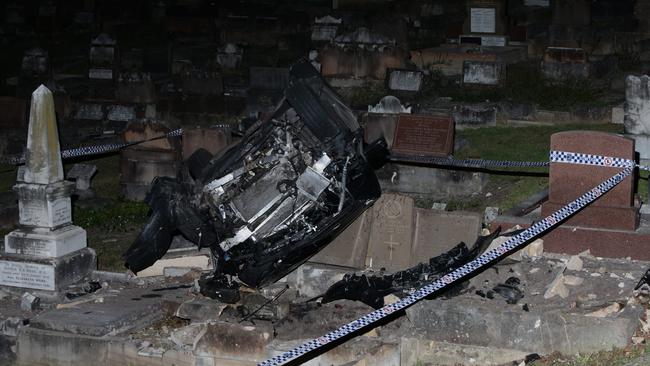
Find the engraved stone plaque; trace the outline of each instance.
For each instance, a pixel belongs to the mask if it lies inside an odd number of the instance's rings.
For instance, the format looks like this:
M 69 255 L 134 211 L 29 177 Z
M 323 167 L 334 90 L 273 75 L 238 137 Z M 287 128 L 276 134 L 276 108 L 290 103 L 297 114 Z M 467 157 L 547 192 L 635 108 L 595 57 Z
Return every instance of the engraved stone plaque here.
M 32 263 L 0 260 L 0 285 L 28 288 L 43 290 L 55 290 L 55 283 L 54 266 Z
M 470 31 L 473 33 L 496 33 L 496 8 L 470 8 Z
M 397 125 L 393 146 L 393 151 L 397 153 L 422 155 L 437 156 L 445 156 L 449 155 L 453 152 L 454 136 L 454 124 L 451 116 L 417 115 L 400 115 Z
M 51 227 L 57 227 L 66 224 L 70 223 L 72 219 L 71 212 L 71 201 L 69 197 L 61 198 L 52 201 L 48 201 L 48 210 L 51 221 Z

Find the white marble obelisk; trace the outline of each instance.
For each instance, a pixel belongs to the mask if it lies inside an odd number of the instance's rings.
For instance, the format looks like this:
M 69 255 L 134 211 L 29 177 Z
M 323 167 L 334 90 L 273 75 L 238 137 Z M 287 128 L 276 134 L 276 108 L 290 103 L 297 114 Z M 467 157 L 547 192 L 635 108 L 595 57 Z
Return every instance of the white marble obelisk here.
M 79 274 L 87 274 L 86 262 L 91 261 L 94 267 L 95 257 L 94 252 L 86 246 L 86 231 L 72 224 L 71 205 L 70 195 L 75 184 L 64 179 L 54 105 L 53 94 L 42 84 L 32 95 L 25 165 L 14 189 L 19 199 L 19 228 L 6 235 L 4 251 L 0 257 L 0 285 L 53 291 L 80 279 Z

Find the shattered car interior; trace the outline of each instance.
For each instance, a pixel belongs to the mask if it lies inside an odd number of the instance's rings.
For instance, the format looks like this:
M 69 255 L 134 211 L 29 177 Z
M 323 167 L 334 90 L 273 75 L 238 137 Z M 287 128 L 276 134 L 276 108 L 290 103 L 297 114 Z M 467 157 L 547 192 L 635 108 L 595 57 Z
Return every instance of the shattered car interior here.
M 177 178 L 156 178 L 146 200 L 151 208 L 151 215 L 140 235 L 124 255 L 126 267 L 136 273 L 150 266 L 168 251 L 174 235 L 181 234 L 200 248 L 209 247 L 213 256 L 215 272 L 199 282 L 204 295 L 228 302 L 237 301 L 239 284 L 255 288 L 272 283 L 283 277 L 321 250 L 376 200 L 382 194 L 374 170 L 382 165 L 388 153 L 383 138 L 366 145 L 363 139 L 363 131 L 352 112 L 309 63 L 297 63 L 291 68 L 289 85 L 285 91 L 285 97 L 268 119 L 257 121 L 247 129 L 242 140 L 214 158 L 207 150 L 199 150 L 190 157 Z

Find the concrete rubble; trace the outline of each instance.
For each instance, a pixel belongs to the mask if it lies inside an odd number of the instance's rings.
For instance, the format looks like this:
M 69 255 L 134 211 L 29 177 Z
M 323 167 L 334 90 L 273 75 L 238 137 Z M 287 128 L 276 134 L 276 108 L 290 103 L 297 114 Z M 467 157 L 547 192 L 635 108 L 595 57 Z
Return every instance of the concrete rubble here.
M 335 278 L 341 278 L 345 270 L 318 264 L 305 264 L 288 277 L 260 292 L 242 293 L 242 300 L 235 304 L 224 304 L 197 294 L 195 286 L 176 277 L 152 277 L 144 281 L 99 277 L 93 281 L 102 284 L 100 289 L 63 302 L 57 306 L 46 304 L 39 310 L 21 313 L 19 297 L 5 299 L 0 313 L 2 334 L 17 344 L 16 357 L 21 364 L 45 362 L 52 366 L 84 362 L 159 365 L 172 365 L 182 359 L 189 364 L 252 365 L 324 334 L 373 310 L 362 303 L 346 300 L 323 304 L 309 300 L 316 294 L 323 293 Z M 632 339 L 646 311 L 633 296 L 633 288 L 648 266 L 646 262 L 607 259 L 582 255 L 583 268 L 569 267 L 572 257 L 555 254 L 543 254 L 495 265 L 447 295 L 418 303 L 391 322 L 352 339 L 308 362 L 312 365 L 374 362 L 378 364 L 409 365 L 419 362 L 452 365 L 472 359 L 486 365 L 500 365 L 511 362 L 520 363 L 533 353 L 545 355 L 555 352 L 569 354 L 593 352 L 614 347 L 625 347 Z M 507 282 L 522 295 L 513 302 L 496 288 Z M 90 291 L 90 284 L 69 288 L 69 294 Z M 546 297 L 549 288 L 561 296 Z M 385 303 L 396 302 L 397 297 L 389 295 Z M 308 273 L 318 273 L 317 277 L 304 276 Z M 313 278 L 330 279 L 318 282 Z

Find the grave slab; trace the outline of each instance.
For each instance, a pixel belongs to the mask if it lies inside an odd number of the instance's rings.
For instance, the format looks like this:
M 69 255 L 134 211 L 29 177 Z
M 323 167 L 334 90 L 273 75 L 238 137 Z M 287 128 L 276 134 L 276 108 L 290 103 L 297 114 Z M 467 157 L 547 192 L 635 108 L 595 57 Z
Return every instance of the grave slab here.
M 371 212 L 372 222 L 365 266 L 376 269 L 385 268 L 390 272 L 408 268 L 410 263 L 412 243 L 413 242 L 414 202 L 410 197 L 390 193 L 382 195 L 374 205 Z
M 147 326 L 156 320 L 162 318 L 165 312 L 164 301 L 181 302 L 176 298 L 188 290 L 181 288 L 134 288 L 120 291 L 119 294 L 102 293 L 103 301 L 82 303 L 71 307 L 46 311 L 31 319 L 30 327 L 39 329 L 98 337 L 119 335 L 139 329 Z
M 309 260 L 311 262 L 343 266 L 358 269 L 364 268 L 365 264 L 365 259 L 367 254 L 371 223 L 371 215 L 366 211 L 350 225 L 325 248 Z
M 413 266 L 419 263 L 428 262 L 428 259 L 446 252 L 461 242 L 466 243 L 470 248 L 479 236 L 482 225 L 482 219 L 480 213 L 460 212 L 448 212 L 437 210 L 430 210 L 415 208 L 415 230 L 410 265 Z

